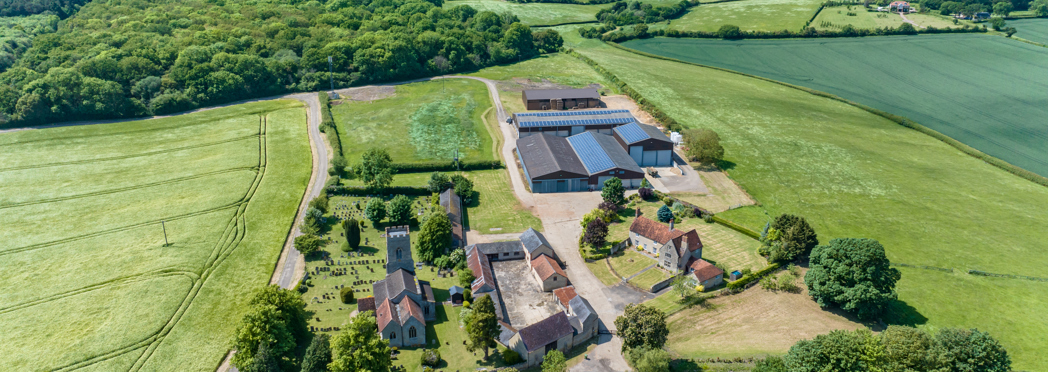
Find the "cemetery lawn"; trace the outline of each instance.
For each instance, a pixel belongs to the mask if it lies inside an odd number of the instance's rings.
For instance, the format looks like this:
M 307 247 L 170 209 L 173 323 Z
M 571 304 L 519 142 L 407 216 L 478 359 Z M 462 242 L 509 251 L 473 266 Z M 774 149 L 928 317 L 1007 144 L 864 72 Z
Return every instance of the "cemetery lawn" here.
M 898 284 L 899 300 L 883 320 L 891 324 L 906 324 L 929 328 L 952 327 L 976 328 L 989 332 L 1006 346 L 1016 369 L 1042 370 L 1048 366 L 1040 351 L 1048 348 L 1048 325 L 1040 320 L 1048 310 L 1048 287 L 1040 282 L 966 275 L 968 268 L 998 273 L 1044 277 L 1048 259 L 1043 253 L 1048 246 L 1048 214 L 1048 189 L 1013 175 L 967 155 L 935 139 L 839 101 L 819 97 L 800 90 L 729 72 L 645 57 L 595 42 L 576 49 L 612 72 L 687 128 L 711 128 L 720 134 L 732 176 L 772 216 L 789 212 L 806 217 L 824 243 L 839 237 L 864 237 L 880 240 L 892 262 L 952 268 L 954 273 L 902 268 L 902 279 Z M 721 213 L 722 217 L 755 226 L 754 206 Z M 972 40 L 991 37 L 979 35 L 951 35 Z M 863 43 L 889 42 L 887 37 L 867 40 Z M 1000 43 L 1028 45 L 1001 39 Z
M 5 273 L 0 283 L 5 289 L 0 296 L 0 324 L 7 342 L 0 344 L 0 364 L 12 370 L 48 370 L 64 368 L 94 368 L 99 370 L 162 369 L 174 366 L 187 371 L 212 371 L 225 355 L 236 324 L 253 292 L 267 284 L 310 175 L 311 163 L 304 110 L 298 101 L 282 100 L 238 105 L 170 118 L 0 133 L 0 188 L 5 190 L 0 197 L 0 271 Z M 160 222 L 165 221 L 168 246 Z
M 425 158 L 420 155 L 416 146 L 436 146 L 436 138 L 428 142 L 414 143 L 409 135 L 413 115 L 424 105 L 442 101 L 446 97 L 453 100 L 456 108 L 464 108 L 466 97 L 476 105 L 470 117 L 477 142 L 475 146 L 460 148 L 460 158 L 466 160 L 486 160 L 497 159 L 492 152 L 491 137 L 481 115 L 492 105 L 485 86 L 482 82 L 466 79 L 447 79 L 414 83 L 396 86 L 396 93 L 392 96 L 371 101 L 360 101 L 342 100 L 332 106 L 331 111 L 338 128 L 344 156 L 351 166 L 359 163 L 361 155 L 369 148 L 382 148 L 389 152 L 394 162 L 420 162 L 451 159 L 441 159 Z M 446 88 L 442 94 L 442 86 Z
M 669 21 L 669 29 L 688 31 L 717 31 L 722 25 L 735 25 L 746 31 L 779 31 L 783 30 L 800 31 L 806 22 L 814 15 L 822 1 L 814 0 L 743 0 L 711 4 L 704 4 L 691 8 L 685 15 L 678 19 Z

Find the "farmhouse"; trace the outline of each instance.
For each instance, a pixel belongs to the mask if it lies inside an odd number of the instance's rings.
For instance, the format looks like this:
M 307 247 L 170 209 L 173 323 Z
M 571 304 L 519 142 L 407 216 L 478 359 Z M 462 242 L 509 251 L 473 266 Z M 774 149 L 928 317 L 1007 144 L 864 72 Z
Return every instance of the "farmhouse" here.
M 585 88 L 583 89 L 560 89 L 538 90 L 524 90 L 522 94 L 522 99 L 527 110 L 555 110 L 572 109 L 595 108 L 600 106 L 600 95 L 596 88 Z
M 543 133 L 564 137 L 578 134 L 587 131 L 591 131 L 611 135 L 614 127 L 631 123 L 637 121 L 628 110 L 590 110 L 526 113 L 516 113 L 512 115 L 512 122 L 517 131 L 517 138 Z
M 452 247 L 457 248 L 462 248 L 465 244 L 465 237 L 463 233 L 462 219 L 461 198 L 450 189 L 443 191 L 439 196 L 439 200 L 440 204 L 446 211 L 452 226 Z
M 653 126 L 633 123 L 613 128 L 615 138 L 623 148 L 627 150 L 630 157 L 641 167 L 667 167 L 672 165 L 673 141 L 660 130 Z
M 704 260 L 700 259 L 694 259 L 689 265 L 689 270 L 694 279 L 694 283 L 708 289 L 715 287 L 723 282 L 723 270 Z
M 411 256 L 410 239 L 407 226 L 386 227 L 387 259 L 387 274 L 384 279 L 374 283 L 372 287 L 373 297 L 364 304 L 358 304 L 358 309 L 374 309 L 380 332 L 383 339 L 389 340 L 391 346 L 421 345 L 426 343 L 425 330 L 426 321 L 436 320 L 435 298 L 429 282 L 417 280 L 414 274 L 414 264 Z
M 659 265 L 665 269 L 674 272 L 682 272 L 692 259 L 702 259 L 702 244 L 697 232 L 693 229 L 689 231 L 674 229 L 673 220 L 668 226 L 638 215 L 631 224 L 629 231 L 630 238 L 634 246 L 639 247 L 651 254 L 656 256 Z
M 889 11 L 894 12 L 910 12 L 910 3 L 903 1 L 894 1 L 889 4 Z
M 584 132 L 565 138 L 544 134 L 517 139 L 516 150 L 532 192 L 540 193 L 600 190 L 606 180 L 615 177 L 623 180 L 623 185 L 628 188 L 639 187 L 644 177 L 643 171 L 613 136 L 590 132 Z

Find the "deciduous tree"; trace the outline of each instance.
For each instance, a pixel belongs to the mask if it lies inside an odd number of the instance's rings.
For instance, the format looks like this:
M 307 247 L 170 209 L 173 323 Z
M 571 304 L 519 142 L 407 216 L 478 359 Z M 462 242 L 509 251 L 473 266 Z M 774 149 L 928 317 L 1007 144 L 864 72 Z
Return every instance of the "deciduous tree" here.
M 838 306 L 844 310 L 854 313 L 861 319 L 872 319 L 880 315 L 886 308 L 890 302 L 896 299 L 895 285 L 902 275 L 898 270 L 889 266 L 889 261 L 885 255 L 883 245 L 872 239 L 839 238 L 831 240 L 829 244 L 817 246 L 811 253 L 810 268 L 805 277 L 805 282 L 813 299 L 822 307 Z
M 443 207 L 438 206 L 431 212 L 430 216 L 422 226 L 418 236 L 418 241 L 416 246 L 419 257 L 423 262 L 433 262 L 439 257 L 443 256 L 446 252 L 452 241 L 452 226 L 449 218 Z
M 378 223 L 385 219 L 387 210 L 384 202 L 378 197 L 372 197 L 367 203 L 365 209 L 365 217 L 374 224 L 372 225 L 377 227 Z
M 452 186 L 451 179 L 446 174 L 438 172 L 433 172 L 430 177 L 428 184 L 428 188 L 430 192 L 435 193 L 440 193 L 446 190 Z
M 683 132 L 686 147 L 687 145 L 687 155 L 694 160 L 704 163 L 714 163 L 722 159 L 724 155 L 724 149 L 721 145 L 719 135 L 715 132 L 709 129 L 690 129 Z M 724 25 L 722 31 L 725 27 L 729 27 L 732 25 Z
M 327 368 L 332 372 L 386 371 L 392 367 L 391 352 L 388 341 L 381 339 L 374 313 L 370 311 L 366 311 L 352 318 L 348 324 L 332 339 L 332 361 Z
M 294 248 L 305 256 L 309 256 L 318 251 L 324 242 L 315 235 L 308 234 L 299 236 L 294 239 Z
M 372 148 L 364 151 L 359 169 L 359 173 L 363 182 L 369 187 L 375 189 L 384 189 L 392 182 L 395 171 L 393 167 L 392 160 L 388 152 L 383 149 Z
M 396 225 L 400 225 L 407 224 L 412 217 L 413 211 L 410 199 L 403 195 L 397 195 L 387 204 L 387 214 L 391 224 Z
M 542 372 L 567 372 L 567 363 L 564 354 L 558 350 L 550 350 L 544 357 L 541 366 Z
M 583 238 L 583 242 L 594 248 L 599 249 L 603 247 L 606 242 L 608 231 L 608 225 L 602 218 L 594 218 L 588 222 Z
M 454 191 L 461 199 L 463 204 L 467 204 L 471 203 L 474 190 L 472 181 L 462 175 L 456 174 L 451 176 L 451 181 L 454 185 Z
M 622 351 L 625 352 L 630 349 L 644 346 L 653 349 L 661 349 L 665 344 L 669 331 L 667 326 L 665 313 L 656 308 L 641 304 L 627 304 L 623 315 L 617 317 L 614 323 L 623 342 Z
M 617 205 L 621 205 L 625 203 L 625 189 L 620 178 L 612 177 L 604 182 L 601 194 L 604 202 L 611 203 Z
M 302 364 L 301 372 L 328 372 L 328 365 L 332 360 L 332 354 L 330 344 L 330 339 L 329 335 L 321 333 L 314 336 L 310 344 L 305 353 Z

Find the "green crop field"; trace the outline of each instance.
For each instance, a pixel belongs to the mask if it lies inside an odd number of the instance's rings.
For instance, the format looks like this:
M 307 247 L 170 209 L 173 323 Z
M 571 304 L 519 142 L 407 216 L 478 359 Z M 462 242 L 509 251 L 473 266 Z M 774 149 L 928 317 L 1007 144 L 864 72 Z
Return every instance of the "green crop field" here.
M 1046 278 L 1048 239 L 1048 189 L 975 159 L 938 140 L 852 106 L 781 85 L 728 72 L 644 57 L 594 42 L 575 50 L 595 60 L 688 128 L 711 128 L 719 133 L 731 167 L 727 172 L 773 215 L 789 212 L 805 216 L 813 225 L 823 243 L 834 237 L 868 237 L 881 241 L 891 261 L 955 269 L 952 273 L 903 268 L 898 288 L 900 300 L 884 320 L 896 324 L 910 324 L 926 328 L 971 327 L 990 332 L 1006 346 L 1018 370 L 1048 370 L 1042 351 L 1048 348 L 1048 325 L 1042 321 L 1048 310 L 1048 286 L 1043 282 L 967 275 L 966 269 Z M 979 37 L 954 35 L 950 38 L 927 37 L 903 39 L 936 51 L 935 43 L 921 44 L 924 38 L 949 45 L 954 38 L 978 43 Z M 750 221 L 759 221 L 753 207 L 724 212 L 721 216 L 735 221 L 734 211 L 743 211 Z M 992 41 L 985 46 L 1001 45 L 1018 50 L 1007 55 L 1023 57 L 1026 47 Z M 873 48 L 891 38 L 865 38 L 858 41 Z M 806 65 L 779 56 L 781 62 L 802 71 Z M 1033 80 L 1046 78 L 1034 73 L 1029 60 L 1024 75 Z M 990 53 L 979 53 L 979 59 L 1004 63 Z M 810 48 L 808 61 L 828 63 L 829 58 L 815 59 Z M 834 40 L 817 40 L 833 51 Z M 949 66 L 956 62 L 940 59 L 937 64 Z M 982 97 L 1000 99 L 983 90 Z M 864 61 L 847 61 L 867 67 Z M 994 67 L 1003 71 L 1012 65 Z M 707 49 L 718 50 L 714 42 Z M 751 58 L 762 59 L 757 52 Z
M 460 5 L 467 5 L 479 11 L 492 11 L 500 14 L 508 12 L 517 16 L 525 25 L 551 25 L 576 22 L 596 22 L 595 14 L 602 9 L 611 5 L 588 5 L 541 3 L 516 3 L 500 0 L 453 0 L 444 3 L 444 8 L 448 9 Z
M 1048 19 L 1021 19 L 1019 20 L 1011 20 L 1007 21 L 1007 26 L 1014 27 L 1019 31 L 1014 35 L 1024 39 L 1048 45 Z
M 445 136 L 450 133 L 443 128 L 432 128 L 426 131 L 415 131 L 413 127 L 413 116 L 424 106 L 438 105 L 446 101 L 452 114 L 459 115 L 462 122 L 454 139 L 462 144 L 458 146 L 460 158 L 479 160 L 497 159 L 492 153 L 492 139 L 482 118 L 484 111 L 491 107 L 491 102 L 484 84 L 478 81 L 463 79 L 448 79 L 444 81 L 429 81 L 396 86 L 396 92 L 393 96 L 370 101 L 353 101 L 345 100 L 332 106 L 332 116 L 339 128 L 339 133 L 345 157 L 350 164 L 358 163 L 362 154 L 369 148 L 382 148 L 388 150 L 394 162 L 411 162 L 441 160 L 451 160 L 451 156 L 438 156 L 447 152 L 446 145 L 452 138 Z
M 735 25 L 746 31 L 779 31 L 784 30 L 799 31 L 810 18 L 815 15 L 822 1 L 816 0 L 742 0 L 729 2 L 700 5 L 691 9 L 679 19 L 670 21 L 669 28 L 678 30 L 695 31 L 717 31 L 722 25 Z
M 894 114 L 908 118 L 984 152 L 1041 175 L 1048 175 L 1048 106 L 1042 103 L 1048 101 L 1048 49 L 995 36 L 966 34 L 918 36 L 805 40 L 759 40 L 740 42 L 709 40 L 659 38 L 633 41 L 624 45 L 643 51 L 697 63 L 725 68 L 824 91 Z
M 158 370 L 213 371 L 228 350 L 234 327 L 250 294 L 269 280 L 310 175 L 310 160 L 304 111 L 297 101 L 275 101 L 240 105 L 164 119 L 0 133 L 0 227 L 0 287 L 0 325 L 6 341 L 0 344 L 0 364 L 11 370 Z
M 867 12 L 862 5 L 847 5 L 849 6 L 825 7 L 810 25 L 818 29 L 841 30 L 844 26 L 849 24 L 858 29 L 891 28 L 897 28 L 905 22 L 898 13 L 880 12 Z M 955 25 L 951 18 L 937 15 L 913 13 L 905 16 L 910 20 L 918 24 L 920 28 L 933 27 L 941 29 L 959 27 L 973 24 L 969 21 L 960 21 Z

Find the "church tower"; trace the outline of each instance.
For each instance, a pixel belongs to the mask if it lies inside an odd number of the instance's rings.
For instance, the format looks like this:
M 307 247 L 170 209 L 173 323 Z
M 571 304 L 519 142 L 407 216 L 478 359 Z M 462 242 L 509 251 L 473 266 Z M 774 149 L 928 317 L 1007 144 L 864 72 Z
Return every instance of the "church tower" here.
M 394 226 L 386 228 L 386 244 L 387 248 L 386 267 L 386 273 L 389 274 L 394 272 L 399 269 L 403 269 L 413 274 L 415 272 L 411 249 L 411 243 L 409 233 L 409 226 Z

